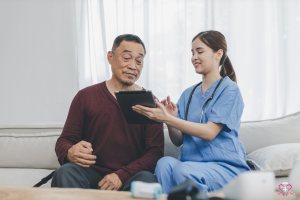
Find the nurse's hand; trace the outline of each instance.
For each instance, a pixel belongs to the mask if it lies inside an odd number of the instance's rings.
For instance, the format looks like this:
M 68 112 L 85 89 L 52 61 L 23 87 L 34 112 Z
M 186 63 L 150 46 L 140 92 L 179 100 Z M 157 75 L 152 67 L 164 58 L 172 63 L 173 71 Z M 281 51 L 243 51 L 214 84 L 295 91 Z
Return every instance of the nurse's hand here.
M 177 117 L 178 111 L 176 104 L 175 104 L 172 102 L 171 101 L 169 96 L 166 97 L 168 98 L 161 101 L 161 102 L 165 107 L 169 114 L 175 117 Z
M 160 122 L 163 122 L 168 119 L 170 115 L 163 104 L 161 104 L 156 98 L 155 100 L 157 107 L 158 108 L 150 108 L 139 105 L 133 106 L 132 109 L 137 112 L 143 115 L 144 115 L 150 119 Z

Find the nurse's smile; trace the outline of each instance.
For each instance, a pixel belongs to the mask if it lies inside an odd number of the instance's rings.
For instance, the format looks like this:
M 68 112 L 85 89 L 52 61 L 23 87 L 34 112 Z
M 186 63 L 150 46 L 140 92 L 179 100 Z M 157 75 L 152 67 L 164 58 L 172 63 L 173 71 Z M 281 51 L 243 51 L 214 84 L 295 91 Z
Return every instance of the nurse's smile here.
M 195 68 L 199 66 L 201 63 L 197 63 L 199 62 L 193 64 Z

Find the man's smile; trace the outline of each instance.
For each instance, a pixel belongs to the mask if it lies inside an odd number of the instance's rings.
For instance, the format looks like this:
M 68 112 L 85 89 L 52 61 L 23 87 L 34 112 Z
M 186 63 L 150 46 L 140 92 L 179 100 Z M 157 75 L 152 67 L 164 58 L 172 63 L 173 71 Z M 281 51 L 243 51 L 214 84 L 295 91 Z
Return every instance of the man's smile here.
M 135 73 L 134 73 L 122 72 L 130 76 L 135 76 L 136 78 L 137 74 Z

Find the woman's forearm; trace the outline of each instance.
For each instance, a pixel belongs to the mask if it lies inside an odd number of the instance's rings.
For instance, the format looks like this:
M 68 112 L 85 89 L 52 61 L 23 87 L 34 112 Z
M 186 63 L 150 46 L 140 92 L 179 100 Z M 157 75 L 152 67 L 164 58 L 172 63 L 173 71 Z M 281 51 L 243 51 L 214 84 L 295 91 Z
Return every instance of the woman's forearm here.
M 205 140 L 210 141 L 214 139 L 222 129 L 224 126 L 224 124 L 216 123 L 208 121 L 207 124 L 197 123 L 187 121 L 177 118 L 173 116 L 169 113 L 168 112 L 163 105 L 156 100 L 158 108 L 150 108 L 139 105 L 133 106 L 133 110 L 139 113 L 144 115 L 149 118 L 156 121 L 163 122 L 168 125 L 174 128 L 176 129 L 168 129 L 170 130 L 170 137 L 172 138 L 172 142 L 177 146 L 181 146 L 183 139 L 183 135 L 182 133 L 185 133 Z M 178 130 L 182 132 L 178 132 Z
M 182 132 L 179 130 L 169 125 L 167 125 L 169 133 L 170 138 L 173 144 L 178 147 L 182 145 L 184 137 Z
M 174 117 L 170 115 L 164 122 L 165 123 L 169 126 L 173 127 L 175 129 L 180 130 L 180 131 L 199 138 L 209 141 L 213 140 L 222 129 L 224 125 L 211 122 L 209 122 L 206 124 L 196 123 L 187 121 Z M 173 141 L 172 142 L 177 146 Z

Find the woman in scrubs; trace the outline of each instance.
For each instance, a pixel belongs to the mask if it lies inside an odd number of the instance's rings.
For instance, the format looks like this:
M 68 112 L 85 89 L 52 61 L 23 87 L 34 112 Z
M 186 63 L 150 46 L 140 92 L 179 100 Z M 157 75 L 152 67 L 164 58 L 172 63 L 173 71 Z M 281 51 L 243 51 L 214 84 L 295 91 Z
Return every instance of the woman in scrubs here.
M 132 107 L 135 111 L 146 116 L 151 119 L 167 124 L 171 141 L 177 146 L 181 146 L 181 152 L 178 159 L 171 157 L 164 157 L 159 160 L 155 170 L 155 174 L 160 184 L 162 184 L 163 192 L 168 194 L 171 188 L 184 182 L 188 179 L 194 180 L 197 184 L 199 191 L 208 192 L 220 189 L 227 183 L 242 172 L 251 170 L 246 163 L 246 156 L 244 147 L 238 138 L 238 131 L 240 127 L 242 114 L 244 105 L 241 93 L 236 83 L 236 78 L 235 73 L 227 54 L 227 46 L 225 38 L 219 31 L 206 31 L 200 33 L 193 38 L 192 43 L 192 56 L 191 61 L 195 69 L 196 73 L 201 74 L 203 82 L 195 89 L 192 95 L 188 110 L 187 120 L 185 120 L 186 110 L 190 95 L 196 85 L 186 89 L 182 94 L 178 101 L 177 106 L 171 101 L 169 96 L 160 103 L 156 100 L 157 108 L 149 108 L 138 105 Z

